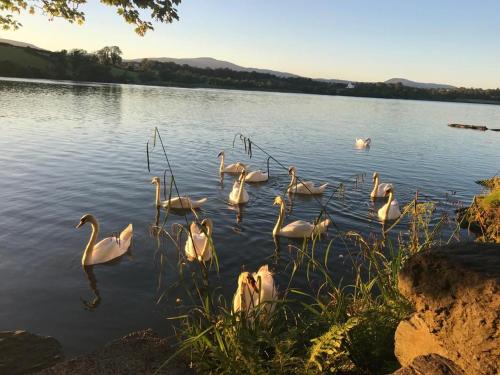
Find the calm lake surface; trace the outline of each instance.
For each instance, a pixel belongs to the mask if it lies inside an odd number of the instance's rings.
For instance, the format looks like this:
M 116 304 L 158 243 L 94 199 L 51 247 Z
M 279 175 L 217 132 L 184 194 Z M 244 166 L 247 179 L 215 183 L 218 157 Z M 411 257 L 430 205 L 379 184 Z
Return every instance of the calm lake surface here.
M 345 182 L 345 197 L 333 197 L 328 207 L 339 231 L 355 230 L 367 235 L 381 230 L 369 199 L 372 172 L 379 171 L 382 181 L 394 183 L 396 196 L 402 206 L 412 200 L 417 189 L 422 199 L 437 201 L 439 212 L 452 213 L 461 202 L 468 203 L 481 189 L 473 181 L 491 176 L 500 168 L 500 133 L 452 129 L 446 126 L 450 121 L 500 127 L 500 106 L 471 104 L 355 98 L 239 91 L 64 83 L 44 81 L 0 80 L 0 330 L 26 329 L 35 333 L 54 336 L 61 341 L 67 354 L 72 355 L 91 350 L 110 340 L 135 330 L 150 327 L 163 334 L 170 334 L 170 323 L 164 318 L 182 313 L 182 307 L 175 304 L 176 290 L 157 303 L 161 294 L 178 280 L 176 251 L 170 242 L 162 240 L 159 252 L 156 239 L 150 234 L 150 225 L 155 222 L 154 188 L 150 183 L 152 175 L 164 176 L 165 163 L 158 144 L 151 156 L 151 174 L 147 170 L 146 145 L 156 125 L 160 129 L 181 193 L 210 198 L 200 214 L 214 221 L 214 241 L 220 261 L 220 277 L 215 280 L 229 299 L 234 292 L 238 275 L 243 266 L 252 271 L 264 263 L 273 264 L 274 245 L 271 234 L 278 210 L 272 206 L 273 198 L 284 191 L 289 181 L 287 172 L 272 162 L 270 182 L 256 186 L 247 186 L 251 201 L 243 210 L 241 223 L 236 222 L 237 212 L 225 203 L 234 179 L 227 175 L 222 187 L 219 179 L 217 154 L 225 148 L 227 162 L 241 161 L 265 170 L 267 157 L 254 146 L 251 161 L 239 140 L 232 149 L 234 133 L 243 133 L 286 165 L 296 165 L 300 177 L 331 184 L 323 199 L 323 203 L 340 182 Z M 96 266 L 90 276 L 81 269 L 80 259 L 90 233 L 90 226 L 74 229 L 83 213 L 92 213 L 100 220 L 102 237 L 121 230 L 130 222 L 135 226 L 132 252 L 113 264 Z M 297 198 L 287 221 L 301 219 L 312 221 L 320 210 L 315 200 Z M 346 248 L 333 246 L 331 271 L 336 279 L 346 276 L 350 269 Z M 353 146 L 355 137 L 372 137 L 372 147 L 368 150 L 356 150 Z M 102 300 L 96 308 L 88 310 L 82 301 L 92 301 L 96 287 Z M 283 287 L 287 279 L 279 262 L 272 267 L 277 271 L 278 287 Z M 175 222 L 184 223 L 183 216 L 170 215 L 166 228 Z M 364 183 L 354 185 L 355 174 L 366 174 Z M 403 221 L 394 231 L 404 231 L 407 227 Z M 338 229 L 332 228 L 329 235 L 333 237 Z

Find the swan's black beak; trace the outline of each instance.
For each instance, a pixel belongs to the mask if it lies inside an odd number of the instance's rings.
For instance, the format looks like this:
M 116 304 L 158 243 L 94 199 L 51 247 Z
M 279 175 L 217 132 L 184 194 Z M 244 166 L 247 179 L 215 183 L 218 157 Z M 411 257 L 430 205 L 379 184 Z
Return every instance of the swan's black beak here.
M 81 227 L 84 223 L 83 219 L 82 221 L 81 219 L 80 221 L 76 226 L 75 228 L 77 229 Z
M 222 156 L 223 152 L 220 152 L 217 156 L 218 158 Z

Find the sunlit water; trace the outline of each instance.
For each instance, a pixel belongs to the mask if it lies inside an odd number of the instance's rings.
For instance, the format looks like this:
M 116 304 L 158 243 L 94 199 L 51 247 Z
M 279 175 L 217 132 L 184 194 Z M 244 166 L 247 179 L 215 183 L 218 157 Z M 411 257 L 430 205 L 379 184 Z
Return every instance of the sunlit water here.
M 60 339 L 69 355 L 93 349 L 112 339 L 136 329 L 149 327 L 168 335 L 170 324 L 165 318 L 183 310 L 173 302 L 178 296 L 175 290 L 156 303 L 161 294 L 178 280 L 175 250 L 170 242 L 163 240 L 160 251 L 167 255 L 168 266 L 160 265 L 156 241 L 150 234 L 150 226 L 155 220 L 153 175 L 162 175 L 166 166 L 159 145 L 152 153 L 150 174 L 147 169 L 146 144 L 156 125 L 160 130 L 181 192 L 210 199 L 200 214 L 214 221 L 214 241 L 220 261 L 220 278 L 215 280 L 229 299 L 234 291 L 238 274 L 242 267 L 252 270 L 265 263 L 273 263 L 274 244 L 270 235 L 278 210 L 271 205 L 274 197 L 284 190 L 289 180 L 287 172 L 271 162 L 271 180 L 266 184 L 247 187 L 251 200 L 242 213 L 242 223 L 236 224 L 237 212 L 225 203 L 234 178 L 227 175 L 222 187 L 218 175 L 218 151 L 225 149 L 228 162 L 243 161 L 255 168 L 265 169 L 266 156 L 254 146 L 251 161 L 238 140 L 232 149 L 234 133 L 244 133 L 285 165 L 296 165 L 301 178 L 331 183 L 323 202 L 340 182 L 346 182 L 345 198 L 334 196 L 328 210 L 338 226 L 329 232 L 354 230 L 367 234 L 381 232 L 369 199 L 372 172 L 379 171 L 382 181 L 395 183 L 397 198 L 402 205 L 412 199 L 417 189 L 422 199 L 437 201 L 439 211 L 453 214 L 454 209 L 481 190 L 473 181 L 491 176 L 500 168 L 500 133 L 451 129 L 445 125 L 451 121 L 500 127 L 500 107 L 489 105 L 374 99 L 237 91 L 148 87 L 121 85 L 88 85 L 42 81 L 0 80 L 0 330 L 24 329 Z M 121 230 L 130 222 L 135 226 L 132 252 L 111 265 L 96 266 L 93 272 L 102 301 L 95 309 L 87 310 L 82 300 L 91 301 L 94 297 L 89 279 L 80 266 L 81 254 L 88 240 L 90 228 L 74 229 L 80 218 L 87 211 L 100 219 L 102 236 Z M 288 220 L 299 219 L 313 220 L 320 210 L 314 200 L 297 198 Z M 332 274 L 338 280 L 350 270 L 344 247 L 336 246 L 332 251 Z M 371 150 L 357 150 L 352 146 L 355 137 L 372 137 Z M 287 280 L 279 262 L 274 266 L 280 284 Z M 352 175 L 366 174 L 364 183 L 354 185 Z M 170 216 L 167 229 L 175 222 L 184 223 L 182 216 Z M 394 230 L 406 230 L 404 222 Z

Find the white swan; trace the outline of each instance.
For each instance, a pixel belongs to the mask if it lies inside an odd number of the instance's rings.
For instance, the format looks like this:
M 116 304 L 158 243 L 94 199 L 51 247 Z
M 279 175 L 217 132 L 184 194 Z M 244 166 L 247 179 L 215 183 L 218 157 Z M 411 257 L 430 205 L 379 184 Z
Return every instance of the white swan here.
M 90 239 L 86 247 L 82 257 L 82 266 L 86 266 L 105 263 L 123 255 L 129 248 L 133 234 L 133 227 L 131 223 L 120 233 L 119 237 L 107 237 L 96 244 L 99 231 L 99 225 L 95 217 L 89 214 L 86 214 L 81 218 L 79 223 L 75 228 L 79 228 L 86 223 L 90 223 L 92 227 L 92 231 Z
M 401 216 L 401 211 L 400 213 L 399 205 L 396 199 L 394 199 L 393 193 L 393 189 L 394 188 L 390 187 L 386 189 L 385 194 L 389 196 L 387 203 L 378 210 L 378 216 L 381 221 L 395 220 Z
M 269 176 L 268 172 L 264 172 L 261 170 L 256 170 L 258 171 L 254 171 L 248 172 L 248 173 L 245 178 L 245 182 L 252 183 L 264 182 L 268 181 L 269 177 Z
M 260 267 L 257 273 L 253 273 L 245 272 L 241 273 L 238 279 L 238 287 L 233 299 L 233 310 L 235 313 L 240 312 L 247 314 L 252 312 L 259 306 L 259 311 L 264 312 L 264 316 L 274 311 L 275 306 L 275 302 L 277 299 L 277 290 L 275 285 L 273 276 L 266 265 Z
M 282 227 L 285 215 L 285 203 L 281 196 L 277 196 L 272 205 L 279 205 L 280 209 L 277 221 L 273 230 L 273 237 L 281 236 L 291 238 L 309 238 L 315 235 L 325 233 L 329 225 L 330 225 L 332 220 L 326 219 L 315 225 L 305 221 L 299 220 L 290 223 L 284 227 Z
M 213 227 L 213 222 L 209 219 L 205 219 L 201 222 L 202 230 L 195 222 L 191 222 L 190 229 L 191 234 L 188 237 L 185 246 L 185 253 L 189 261 L 193 261 L 197 259 L 205 262 L 211 259 L 212 255 L 212 249 L 211 238 Z
M 298 194 L 311 195 L 322 194 L 328 185 L 328 183 L 316 187 L 312 181 L 305 181 L 297 183 L 296 171 L 296 167 L 290 165 L 289 170 L 289 175 L 291 175 L 291 181 L 286 192 L 291 193 Z
M 156 185 L 156 196 L 155 201 L 156 207 L 160 207 L 176 209 L 195 209 L 200 208 L 203 204 L 207 202 L 208 198 L 204 198 L 197 200 L 193 200 L 187 196 L 171 198 L 170 200 L 161 201 L 160 197 L 161 193 L 161 183 L 159 177 L 156 176 L 152 178 L 151 183 Z
M 355 146 L 358 148 L 365 148 L 370 146 L 371 142 L 371 138 L 364 139 L 360 138 L 356 138 L 355 142 Z
M 246 172 L 244 168 L 239 178 L 239 179 L 234 182 L 232 190 L 229 195 L 229 202 L 232 204 L 238 204 L 247 203 L 249 200 L 249 196 L 244 186 L 245 182 Z
M 225 166 L 224 162 L 225 160 L 225 155 L 224 151 L 221 151 L 218 155 L 218 156 L 221 160 L 219 170 L 220 173 L 241 173 L 244 168 L 245 170 L 246 166 L 246 165 L 242 163 L 239 162 L 231 164 Z
M 373 189 L 370 195 L 372 199 L 373 198 L 386 197 L 385 192 L 388 188 L 392 188 L 393 186 L 392 184 L 388 183 L 379 183 L 379 176 L 377 172 L 373 172 Z

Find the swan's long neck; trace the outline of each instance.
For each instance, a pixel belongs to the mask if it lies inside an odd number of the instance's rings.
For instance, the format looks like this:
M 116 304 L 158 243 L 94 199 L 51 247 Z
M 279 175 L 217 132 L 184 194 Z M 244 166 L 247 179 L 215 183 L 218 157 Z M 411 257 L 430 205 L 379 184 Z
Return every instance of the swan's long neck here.
M 376 195 L 378 190 L 379 182 L 379 178 L 377 175 L 374 179 L 374 184 L 372 192 L 372 195 Z
M 243 176 L 240 180 L 239 188 L 238 193 L 237 199 L 238 203 L 241 203 L 244 189 L 245 178 Z
M 86 265 L 86 261 L 92 254 L 93 249 L 98 236 L 99 230 L 99 226 L 98 222 L 94 219 L 93 221 L 90 221 L 92 228 L 92 232 L 88 243 L 85 249 L 84 253 L 82 257 L 82 265 Z
M 222 154 L 220 158 L 221 158 L 220 167 L 220 172 L 223 172 L 224 168 L 224 154 Z
M 156 207 L 160 207 L 161 206 L 161 202 L 160 198 L 161 192 L 160 182 L 158 181 L 156 184 L 156 196 L 155 201 Z
M 280 209 L 277 221 L 273 230 L 273 236 L 278 236 L 281 230 L 285 214 L 285 206 L 283 201 L 280 205 Z
M 212 229 L 212 227 L 211 225 L 207 225 L 206 228 L 206 238 L 207 240 L 205 242 L 204 247 L 202 250 L 202 254 L 206 254 L 205 253 L 208 249 L 210 245 L 210 241 Z
M 292 173 L 291 180 L 289 186 L 289 188 L 292 188 L 295 184 L 296 186 L 297 179 L 296 175 L 293 171 Z
M 391 190 L 389 193 L 388 203 L 387 201 L 386 208 L 384 214 L 384 220 L 387 220 L 392 201 L 393 201 L 393 193 Z

